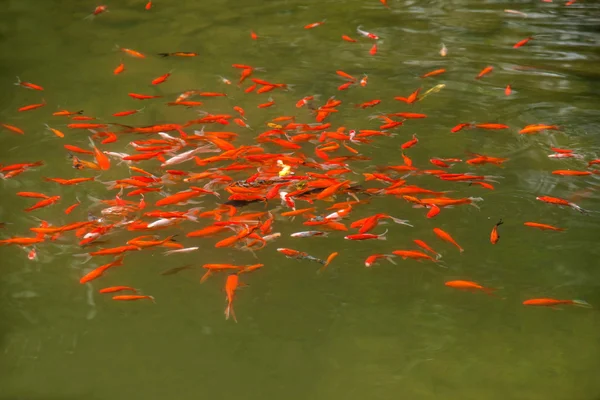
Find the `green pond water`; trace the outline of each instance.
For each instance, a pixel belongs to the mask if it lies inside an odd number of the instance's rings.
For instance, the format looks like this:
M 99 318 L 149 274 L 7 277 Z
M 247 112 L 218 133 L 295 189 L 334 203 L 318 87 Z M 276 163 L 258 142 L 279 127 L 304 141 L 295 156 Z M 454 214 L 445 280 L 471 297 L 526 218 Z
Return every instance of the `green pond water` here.
M 176 234 L 184 246 L 201 246 L 198 252 L 164 257 L 160 249 L 128 253 L 123 266 L 84 286 L 79 278 L 111 258 L 95 258 L 84 265 L 74 234 L 37 246 L 39 261 L 27 260 L 27 252 L 16 246 L 0 247 L 0 400 L 143 399 L 292 399 L 596 400 L 600 398 L 600 246 L 600 201 L 598 176 L 564 177 L 550 174 L 555 169 L 586 170 L 587 162 L 600 156 L 600 2 L 583 0 L 566 7 L 564 1 L 389 0 L 389 10 L 376 0 L 322 1 L 227 1 L 157 0 L 148 12 L 143 1 L 107 2 L 110 11 L 85 20 L 98 4 L 93 2 L 5 0 L 0 15 L 0 122 L 21 127 L 26 135 L 0 131 L 0 165 L 43 160 L 46 165 L 1 182 L 0 237 L 27 236 L 40 218 L 58 226 L 87 219 L 87 211 L 100 212 L 89 198 L 114 199 L 115 193 L 96 181 L 69 187 L 43 181 L 43 177 L 97 176 L 99 172 L 73 170 L 63 144 L 88 148 L 88 132 L 66 129 L 67 119 L 50 116 L 60 109 L 78 110 L 113 123 L 112 112 L 145 107 L 144 111 L 119 122 L 138 126 L 184 122 L 198 117 L 197 111 L 164 105 L 185 90 L 225 91 L 228 98 L 204 98 L 204 111 L 233 114 L 232 106 L 242 106 L 253 131 L 234 126 L 209 125 L 206 129 L 238 132 L 237 144 L 251 144 L 272 117 L 294 114 L 299 122 L 315 122 L 309 110 L 295 108 L 296 100 L 318 94 L 318 106 L 333 94 L 344 102 L 326 122 L 352 129 L 377 129 L 380 123 L 367 117 L 379 112 L 414 112 L 428 114 L 426 119 L 406 121 L 394 137 L 379 137 L 356 148 L 373 161 L 352 161 L 346 179 L 363 182 L 362 173 L 375 171 L 374 166 L 403 164 L 399 145 L 417 134 L 420 143 L 407 151 L 417 167 L 428 170 L 430 157 L 467 159 L 469 151 L 508 159 L 504 167 L 455 165 L 451 171 L 500 176 L 494 191 L 422 175 L 407 178 L 410 183 L 435 190 L 451 190 L 450 197 L 482 197 L 481 210 L 466 205 L 444 210 L 434 219 L 425 218 L 425 211 L 392 196 L 374 197 L 369 204 L 357 206 L 345 223 L 380 212 L 410 220 L 414 228 L 391 223 L 375 229 L 375 234 L 389 228 L 387 240 L 349 242 L 337 231 L 324 238 L 292 239 L 289 234 L 306 229 L 299 220 L 277 217 L 273 228 L 283 236 L 254 255 L 231 248 L 215 249 L 216 238 L 185 238 L 185 233 L 208 225 L 210 221 L 187 222 L 158 234 Z M 238 323 L 223 318 L 225 276 L 219 273 L 200 286 L 202 263 L 255 264 L 264 263 L 265 268 L 239 278 L 249 285 L 238 292 L 235 302 Z M 444 267 L 410 260 L 364 268 L 368 255 L 414 248 L 413 239 L 424 240 L 443 255 Z M 233 62 L 266 69 L 255 77 L 294 85 L 291 91 L 276 90 L 268 94 L 246 94 L 235 86 L 239 73 Z M 101 287 L 128 284 L 156 297 L 156 305 L 145 301 L 120 303 L 97 293 Z M 323 259 L 334 250 L 341 254 L 325 272 L 317 275 L 318 264 L 286 258 L 275 250 L 281 246 L 297 249 Z M 594 309 L 565 306 L 558 310 L 522 306 L 523 300 L 542 297 L 587 300 Z M 36 191 L 63 197 L 59 204 L 29 213 L 22 211 L 35 200 L 16 197 L 17 191 Z M 446 280 L 468 279 L 497 289 L 501 298 L 444 287 Z M 369 78 L 368 85 L 338 92 L 337 69 Z M 422 92 L 440 83 L 447 86 L 411 106 L 392 99 L 423 87 Z M 568 199 L 591 211 L 585 214 L 536 201 L 543 194 Z M 505 123 L 511 129 L 449 131 L 460 122 Z M 128 142 L 149 136 L 122 135 L 116 143 L 100 146 L 104 150 L 134 153 Z M 519 129 L 537 122 L 560 126 L 561 130 L 520 136 Z M 551 145 L 575 150 L 583 159 L 549 159 Z M 99 179 L 105 181 L 128 177 L 127 166 L 114 163 Z M 433 235 L 434 226 L 448 231 L 465 250 L 464 254 Z M 355 33 L 358 25 L 380 36 L 377 55 L 368 55 L 373 42 Z M 547 232 L 522 226 L 528 220 L 564 227 L 566 232 Z M 105 247 L 121 245 L 135 235 L 125 231 L 111 235 Z M 193 51 L 201 55 L 193 58 L 159 58 L 157 52 Z M 42 93 L 14 86 L 15 76 L 46 88 Z M 166 98 L 140 102 L 127 97 L 128 92 L 162 95 Z M 136 59 L 114 50 L 116 45 L 144 52 L 148 58 Z M 503 218 L 498 245 L 488 242 L 492 226 Z M 166 276 L 160 272 L 189 263 L 197 268 Z M 170 81 L 154 88 L 149 81 L 172 70 Z M 46 107 L 19 113 L 18 108 L 45 99 Z M 379 106 L 361 111 L 353 105 L 380 98 Z M 78 197 L 84 203 L 68 217 L 63 210 Z M 421 80 L 420 75 L 439 68 L 448 69 L 444 75 Z M 45 129 L 45 122 L 66 133 L 62 140 Z M 479 81 L 473 78 L 488 64 L 495 70 Z M 205 197 L 200 205 L 207 210 L 215 208 L 215 198 Z M 206 169 L 189 162 L 176 167 L 196 172 Z M 517 50 L 511 46 L 528 35 L 535 38 Z M 127 70 L 117 77 L 111 72 L 123 60 Z M 302 152 L 314 158 L 314 144 L 305 143 Z M 253 171 L 229 173 L 236 179 L 246 179 Z M 157 161 L 139 164 L 158 174 Z M 271 95 L 277 106 L 258 110 Z M 326 23 L 310 31 L 304 25 L 326 19 Z M 243 210 L 260 211 L 265 207 L 254 203 Z M 282 152 L 276 145 L 263 144 L 269 152 Z M 445 58 L 438 53 L 443 42 L 449 51 Z M 224 86 L 218 76 L 228 77 L 234 85 Z M 173 194 L 187 185 L 163 188 Z M 506 13 L 505 8 L 521 11 L 528 16 Z M 507 83 L 514 89 L 509 97 L 503 93 Z M 343 42 L 343 33 L 360 42 Z M 316 202 L 323 214 L 328 203 Z M 150 193 L 149 204 L 161 197 Z M 251 29 L 261 37 L 251 41 Z

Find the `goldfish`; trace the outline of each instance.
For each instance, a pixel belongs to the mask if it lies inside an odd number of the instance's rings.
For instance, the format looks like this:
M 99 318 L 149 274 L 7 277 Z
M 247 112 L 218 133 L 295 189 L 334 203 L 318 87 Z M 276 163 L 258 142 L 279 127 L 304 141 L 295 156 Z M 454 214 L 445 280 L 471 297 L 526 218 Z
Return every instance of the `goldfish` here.
M 376 264 L 378 259 L 383 258 L 396 266 L 396 262 L 392 259 L 396 256 L 393 254 L 374 254 L 370 256 L 365 260 L 365 267 L 369 268 Z
M 170 53 L 158 53 L 159 56 L 164 58 L 165 57 L 173 57 L 171 56 L 178 57 L 195 57 L 199 56 L 199 54 L 194 52 L 174 52 Z
M 448 281 L 444 284 L 446 286 L 462 290 L 470 290 L 474 291 L 476 290 L 483 291 L 491 296 L 496 289 L 484 287 L 477 283 L 476 282 L 460 280 L 456 280 L 452 281 Z
M 386 236 L 387 232 L 387 230 L 383 233 L 378 235 L 365 233 L 359 234 L 348 235 L 344 237 L 345 239 L 350 240 L 367 240 L 372 239 L 387 240 Z
M 22 135 L 26 134 L 25 133 L 23 130 L 15 126 L 7 124 L 2 123 L 0 125 L 9 130 L 15 133 Z
M 587 212 L 582 208 L 580 207 L 576 204 L 564 199 L 548 196 L 539 196 L 535 199 L 546 203 L 562 206 L 568 206 L 582 213 L 583 213 Z
M 44 89 L 42 86 L 28 82 L 25 82 L 21 81 L 19 77 L 17 75 L 17 81 L 14 85 L 20 86 L 25 88 L 40 91 L 44 91 Z
M 497 244 L 500 238 L 500 236 L 498 233 L 498 227 L 503 224 L 503 221 L 501 219 L 499 222 L 495 224 L 491 232 L 490 237 L 490 242 L 493 244 Z
M 493 66 L 488 66 L 486 67 L 480 71 L 480 72 L 476 77 L 475 79 L 480 79 L 486 75 L 492 72 L 493 70 Z
M 155 299 L 153 296 L 143 295 L 117 295 L 112 297 L 113 300 L 122 301 L 132 301 L 143 300 L 145 299 L 150 300 L 154 303 L 155 303 Z
M 532 125 L 528 125 L 519 131 L 519 134 L 534 134 L 544 130 L 559 130 L 560 128 L 556 125 L 534 124 Z
M 125 70 L 125 66 L 123 62 L 122 62 L 113 70 L 113 74 L 116 75 L 123 73 Z
M 440 56 L 444 57 L 447 56 L 448 52 L 448 50 L 444 44 L 442 42 L 441 46 L 442 46 L 439 52 Z
M 523 39 L 519 41 L 513 45 L 513 49 L 514 47 L 515 49 L 523 46 L 533 39 L 533 37 L 530 37 Z
M 225 287 L 227 306 L 225 310 L 225 316 L 227 321 L 231 316 L 233 319 L 237 324 L 236 316 L 233 307 L 233 303 L 236 291 L 239 286 L 239 278 L 237 274 L 229 274 L 226 281 Z
M 434 228 L 433 232 L 440 238 L 443 240 L 448 242 L 452 244 L 460 250 L 461 254 L 464 250 L 448 233 L 444 231 L 439 228 Z
M 437 69 L 426 73 L 421 76 L 421 78 L 426 78 L 440 75 L 446 72 L 446 69 L 442 69 Z
M 543 230 L 562 231 L 566 230 L 564 228 L 560 228 L 550 225 L 541 223 L 533 222 L 525 222 L 524 224 L 525 226 L 537 228 Z
M 44 101 L 41 103 L 39 103 L 27 105 L 19 108 L 18 111 L 21 112 L 28 111 L 32 110 L 37 109 L 46 105 L 46 102 Z
M 325 20 L 322 21 L 308 24 L 304 26 L 304 29 L 312 29 L 322 25 L 325 23 Z
M 523 305 L 534 306 L 539 306 L 554 307 L 558 305 L 574 305 L 586 308 L 591 308 L 592 306 L 587 302 L 583 300 L 561 300 L 549 298 L 538 298 L 534 299 L 530 299 L 523 302 Z

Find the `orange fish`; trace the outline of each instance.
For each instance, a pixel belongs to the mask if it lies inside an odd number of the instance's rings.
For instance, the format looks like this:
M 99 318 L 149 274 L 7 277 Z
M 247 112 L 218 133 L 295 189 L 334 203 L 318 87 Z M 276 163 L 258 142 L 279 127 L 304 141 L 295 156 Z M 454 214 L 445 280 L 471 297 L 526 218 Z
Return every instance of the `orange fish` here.
M 32 206 L 24 210 L 28 212 L 41 208 L 46 207 L 55 203 L 60 200 L 61 196 L 52 196 L 40 201 Z
M 490 295 L 493 295 L 493 293 L 496 289 L 484 287 L 477 283 L 476 282 L 460 280 L 455 280 L 453 281 L 448 281 L 444 284 L 446 286 L 462 290 L 474 290 L 472 291 L 478 290 L 482 291 Z
M 230 274 L 227 278 L 226 282 L 225 287 L 227 306 L 225 312 L 226 319 L 229 319 L 231 315 L 237 324 L 237 321 L 233 307 L 233 303 L 235 295 L 235 291 L 236 291 L 239 285 L 239 278 L 237 274 Z
M 531 299 L 523 301 L 523 305 L 535 306 L 539 306 L 554 307 L 558 305 L 574 305 L 587 308 L 593 307 L 587 302 L 583 300 L 561 300 L 549 298 L 537 298 L 535 299 Z
M 539 133 L 540 131 L 547 130 L 560 130 L 559 126 L 555 125 L 535 124 L 531 125 L 528 125 L 519 131 L 519 134 L 530 134 Z
M 44 88 L 38 85 L 28 82 L 22 82 L 18 76 L 17 77 L 17 81 L 15 84 L 15 85 L 24 87 L 29 89 L 41 91 L 44 91 Z
M 560 228 L 550 225 L 540 223 L 532 222 L 525 222 L 524 225 L 527 226 L 536 228 L 544 230 L 560 231 L 564 231 L 565 230 L 564 228 Z
M 15 126 L 7 124 L 2 123 L 0 125 L 9 130 L 15 133 L 23 135 L 24 133 L 25 132 L 21 129 Z
M 550 204 L 553 204 L 561 206 L 568 206 L 582 213 L 585 213 L 585 210 L 580 207 L 574 203 L 570 202 L 567 200 L 559 198 L 548 196 L 538 196 L 540 197 L 536 197 L 536 199 Z
M 17 110 L 20 112 L 22 112 L 31 110 L 36 109 L 42 107 L 46 105 L 46 103 L 44 100 L 42 103 L 34 104 L 27 105 L 22 107 Z
M 153 296 L 143 295 L 118 295 L 112 297 L 113 300 L 124 301 L 134 301 L 139 300 L 146 299 L 150 300 L 155 303 L 155 300 Z
M 446 72 L 446 69 L 437 69 L 432 71 L 431 71 L 421 76 L 421 78 L 425 78 L 435 76 L 442 74 Z
M 96 147 L 90 136 L 89 140 L 94 151 L 94 155 L 96 159 L 98 166 L 103 170 L 108 170 L 110 167 L 110 161 L 108 157 L 101 151 Z
M 131 291 L 135 293 L 137 293 L 137 289 L 127 286 L 114 286 L 105 288 L 99 290 L 99 293 L 103 294 L 108 293 L 112 293 L 122 291 Z
M 153 85 L 157 85 L 165 82 L 171 75 L 171 73 L 167 73 L 165 74 L 160 76 L 152 80 L 151 83 Z
M 492 66 L 487 66 L 477 75 L 475 79 L 480 79 L 484 76 L 492 72 L 493 68 Z
M 476 124 L 475 126 L 476 128 L 487 129 L 494 129 L 492 130 L 499 129 L 507 129 L 510 127 L 508 126 L 503 124 L 491 123 L 483 123 L 481 124 Z
M 373 44 L 369 51 L 369 54 L 372 56 L 376 55 L 378 50 L 377 44 Z
M 376 264 L 377 260 L 381 258 L 384 258 L 396 266 L 396 262 L 392 258 L 396 256 L 392 254 L 374 254 L 370 256 L 365 260 L 365 267 L 369 268 Z
M 556 170 L 551 173 L 555 175 L 568 176 L 588 176 L 594 174 L 592 173 L 598 174 L 598 172 L 596 171 L 585 171 L 565 170 Z
M 152 95 L 148 95 L 133 93 L 128 93 L 129 96 L 135 99 L 142 100 L 158 98 L 163 97 L 159 95 L 154 96 Z
M 325 20 L 322 21 L 308 24 L 304 26 L 304 29 L 312 29 L 319 26 L 323 25 L 325 22 Z
M 125 68 L 124 64 L 122 62 L 113 70 L 113 74 L 116 75 L 120 74 L 120 73 L 124 72 Z
M 521 40 L 513 45 L 513 49 L 514 47 L 515 49 L 523 46 L 529 42 L 529 41 L 533 39 L 533 37 L 529 37 L 522 40 Z
M 170 53 L 159 53 L 158 55 L 162 57 L 176 56 L 177 57 L 194 57 L 199 56 L 199 54 L 194 52 L 174 52 Z
M 119 46 L 119 50 L 133 57 L 138 58 L 145 58 L 145 55 L 137 51 L 131 49 L 125 48 L 120 48 Z
M 490 241 L 492 244 L 496 244 L 499 240 L 500 236 L 498 233 L 498 228 L 503 222 L 501 219 L 493 228 L 490 237 Z
M 443 240 L 448 242 L 452 244 L 458 248 L 461 253 L 465 250 L 447 233 L 439 228 L 434 228 L 433 230 L 435 234 Z

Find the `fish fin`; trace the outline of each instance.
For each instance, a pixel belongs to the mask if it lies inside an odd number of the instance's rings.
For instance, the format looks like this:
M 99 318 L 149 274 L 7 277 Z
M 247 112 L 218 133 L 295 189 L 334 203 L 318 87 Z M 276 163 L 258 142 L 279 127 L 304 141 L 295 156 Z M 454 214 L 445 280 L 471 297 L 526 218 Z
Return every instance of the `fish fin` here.
M 587 301 L 581 300 L 573 300 L 573 303 L 574 305 L 586 308 L 593 308 L 591 304 L 590 305 Z

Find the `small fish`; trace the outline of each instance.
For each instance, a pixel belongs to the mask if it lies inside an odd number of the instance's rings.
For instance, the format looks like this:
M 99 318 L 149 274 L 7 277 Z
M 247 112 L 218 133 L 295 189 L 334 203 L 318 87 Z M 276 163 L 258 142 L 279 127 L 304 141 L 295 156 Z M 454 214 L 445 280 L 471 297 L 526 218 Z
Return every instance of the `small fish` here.
M 498 227 L 503 224 L 503 221 L 501 219 L 499 222 L 495 224 L 491 232 L 490 238 L 490 242 L 493 244 L 495 244 L 499 241 L 500 237 L 500 236 L 498 233 Z
M 164 83 L 171 75 L 171 73 L 167 73 L 165 74 L 160 76 L 152 80 L 151 83 L 152 85 L 156 85 Z
M 297 232 L 290 235 L 291 237 L 302 238 L 318 236 L 321 237 L 326 237 L 328 234 L 328 232 L 316 231 L 303 231 L 301 232 Z
M 378 235 L 366 233 L 349 235 L 345 236 L 344 239 L 351 240 L 367 240 L 372 239 L 387 240 L 386 235 L 388 231 L 387 230 L 383 233 Z
M 19 77 L 17 75 L 17 81 L 15 84 L 15 85 L 34 90 L 40 91 L 44 91 L 44 89 L 42 86 L 28 82 L 25 82 L 21 81 Z
M 551 225 L 534 222 L 525 222 L 524 224 L 525 226 L 537 228 L 543 230 L 562 231 L 566 230 L 563 228 L 559 228 Z
M 233 303 L 236 291 L 239 285 L 239 278 L 237 274 L 229 274 L 226 281 L 225 287 L 227 306 L 225 310 L 225 317 L 227 321 L 231 316 L 237 324 L 237 319 L 233 307 Z
M 435 234 L 443 240 L 448 242 L 452 244 L 460 250 L 461 254 L 464 250 L 448 233 L 444 231 L 439 228 L 434 228 L 433 230 Z
M 158 53 L 159 56 L 164 57 L 172 57 L 170 56 L 179 57 L 194 57 L 199 56 L 199 54 L 194 52 L 173 52 L 171 53 Z
M 361 36 L 374 40 L 379 40 L 379 36 L 370 32 L 365 31 L 361 29 L 361 26 L 358 26 L 356 30 L 357 30 L 357 34 L 358 32 Z
M 125 66 L 123 62 L 122 62 L 113 70 L 113 74 L 116 75 L 120 74 L 125 71 Z
M 539 306 L 554 307 L 558 305 L 574 305 L 586 308 L 591 308 L 592 306 L 587 302 L 583 300 L 561 300 L 549 298 L 538 298 L 534 299 L 530 299 L 523 302 L 523 305 L 535 306 Z
M 191 252 L 196 251 L 200 248 L 198 247 L 188 247 L 190 248 L 185 248 L 170 250 L 163 253 L 164 255 L 168 255 L 182 253 L 187 253 Z
M 492 72 L 493 70 L 493 66 L 488 66 L 486 67 L 480 71 L 480 72 L 476 77 L 475 79 L 480 79 L 486 75 Z
M 142 295 L 118 295 L 112 297 L 113 300 L 122 301 L 133 301 L 146 299 L 151 300 L 154 304 L 155 302 L 156 304 L 154 296 Z
M 484 287 L 477 283 L 476 282 L 460 280 L 455 280 L 453 281 L 448 281 L 444 284 L 446 286 L 462 290 L 470 290 L 474 291 L 477 290 L 485 292 L 489 295 L 493 295 L 493 293 L 496 289 Z
M 378 50 L 377 44 L 373 44 L 369 51 L 369 54 L 372 56 L 376 55 Z
M 28 111 L 43 107 L 44 105 L 45 107 L 46 103 L 44 100 L 42 103 L 32 104 L 21 107 L 17 110 L 20 112 Z
M 392 259 L 396 256 L 392 254 L 375 254 L 370 256 L 365 260 L 365 267 L 369 268 L 376 264 L 377 260 L 381 258 L 383 258 L 396 266 L 396 262 Z
M 519 48 L 523 46 L 529 42 L 529 41 L 533 39 L 533 37 L 529 37 L 522 40 L 521 40 L 513 45 L 513 48 Z
M 442 69 L 437 69 L 426 73 L 421 76 L 421 78 L 426 78 L 440 75 L 446 72 L 446 69 Z
M 444 44 L 442 42 L 442 46 L 439 52 L 440 56 L 444 57 L 447 56 L 448 52 L 448 50 Z
M 126 286 L 113 286 L 111 287 L 107 287 L 99 290 L 99 293 L 103 294 L 124 291 L 131 291 L 137 294 L 138 290 L 132 287 Z
M 304 29 L 311 29 L 315 28 L 324 24 L 326 20 L 321 20 L 323 21 L 308 24 L 304 26 Z

